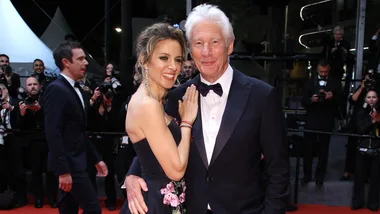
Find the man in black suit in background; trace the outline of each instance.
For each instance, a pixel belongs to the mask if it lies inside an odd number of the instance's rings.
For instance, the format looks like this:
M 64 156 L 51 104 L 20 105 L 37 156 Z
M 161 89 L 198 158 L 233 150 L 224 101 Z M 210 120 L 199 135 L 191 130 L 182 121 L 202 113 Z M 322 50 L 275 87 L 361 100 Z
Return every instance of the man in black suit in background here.
M 327 132 L 331 132 L 334 127 L 334 121 L 338 112 L 341 95 L 341 84 L 340 80 L 335 78 L 330 75 L 331 66 L 325 59 L 321 59 L 318 63 L 317 70 L 317 75 L 312 76 L 305 84 L 304 88 L 302 104 L 307 111 L 305 117 L 305 129 L 322 131 Z M 324 184 L 325 176 L 327 172 L 329 146 L 330 140 L 330 135 L 326 134 L 305 133 L 304 138 L 304 153 L 303 160 L 304 176 L 301 182 L 303 184 L 309 183 L 312 179 L 312 167 L 314 151 L 313 150 L 317 149 L 318 163 L 315 174 L 315 181 L 318 188 L 319 188 Z
M 46 88 L 44 93 L 45 103 L 45 130 L 49 148 L 49 170 L 55 171 L 58 177 L 60 190 L 59 197 L 59 213 L 64 214 L 78 214 L 78 204 L 82 208 L 84 214 L 97 214 L 101 213 L 101 209 L 97 194 L 89 178 L 86 170 L 87 162 L 87 155 L 90 155 L 89 160 L 93 160 L 98 171 L 99 176 L 106 176 L 108 172 L 107 167 L 91 143 L 89 143 L 85 130 L 86 126 L 86 112 L 89 100 L 84 99 L 79 85 L 76 81 L 85 76 L 88 63 L 85 58 L 85 54 L 79 43 L 75 42 L 64 42 L 57 47 L 53 53 L 56 65 L 60 68 L 61 72 L 60 76 Z

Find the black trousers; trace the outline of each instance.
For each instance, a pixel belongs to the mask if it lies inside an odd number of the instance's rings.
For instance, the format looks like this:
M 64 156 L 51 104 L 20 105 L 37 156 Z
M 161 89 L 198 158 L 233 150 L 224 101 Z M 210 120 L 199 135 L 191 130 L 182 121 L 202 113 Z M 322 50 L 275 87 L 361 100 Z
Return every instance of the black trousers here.
M 9 136 L 4 137 L 4 145 L 0 152 L 0 192 L 3 192 L 8 189 L 8 187 L 12 190 L 16 192 L 16 197 L 19 199 L 26 198 L 26 178 L 25 171 L 23 165 L 22 149 L 19 137 L 12 134 L 7 135 Z
M 355 137 L 348 137 L 348 141 L 346 147 L 346 152 L 345 167 L 344 172 L 347 172 L 353 174 L 355 171 L 355 161 L 356 157 L 357 145 L 358 139 Z
M 32 175 L 31 184 L 32 189 L 35 199 L 43 200 L 44 195 L 43 172 L 46 172 L 46 185 L 47 195 L 49 200 L 55 200 L 57 196 L 58 186 L 58 182 L 56 177 L 54 173 L 47 170 L 47 166 L 48 146 L 46 141 L 42 139 L 38 139 L 34 140 L 31 140 L 29 144 L 30 152 L 30 159 Z
M 59 192 L 59 214 L 78 214 L 79 206 L 83 210 L 83 214 L 99 214 L 102 212 L 99 199 L 98 200 L 97 194 L 88 176 L 87 172 L 79 172 L 75 173 L 71 173 L 72 179 L 72 188 L 70 192 L 65 192 L 60 189 Z
M 365 181 L 368 176 L 367 169 L 369 172 L 370 178 L 369 178 L 368 206 L 374 207 L 378 207 L 379 203 L 379 193 L 380 181 L 379 183 L 380 175 L 380 155 L 374 157 L 370 157 L 362 155 L 358 150 L 356 153 L 356 169 L 354 178 L 353 201 L 352 199 L 353 205 L 364 206 L 365 194 Z
M 113 152 L 114 150 L 114 139 L 115 138 L 106 136 L 108 137 L 96 138 L 95 136 L 91 138 L 91 140 L 98 152 L 101 156 L 103 160 L 106 164 L 108 168 L 108 174 L 105 178 L 105 191 L 107 199 L 107 203 L 115 204 L 116 202 L 117 196 L 115 184 L 115 156 Z M 90 178 L 96 189 L 97 189 L 96 184 L 96 174 L 97 172 L 95 167 L 93 166 L 89 166 L 88 170 Z
M 330 139 L 330 135 L 323 134 L 305 133 L 304 138 L 304 153 L 303 162 L 304 178 L 311 178 L 312 173 L 313 153 L 317 153 L 316 154 L 318 158 L 318 162 L 315 174 L 315 179 L 319 181 L 323 181 L 327 172 L 328 156 Z M 316 149 L 316 152 L 312 151 Z

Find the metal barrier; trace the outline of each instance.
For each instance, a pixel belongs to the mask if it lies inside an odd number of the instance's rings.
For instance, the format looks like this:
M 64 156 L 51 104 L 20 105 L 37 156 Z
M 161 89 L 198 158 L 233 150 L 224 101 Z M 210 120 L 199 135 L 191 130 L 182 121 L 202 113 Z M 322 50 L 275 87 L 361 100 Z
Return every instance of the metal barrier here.
M 296 129 L 288 128 L 287 131 L 294 132 L 313 133 L 320 134 L 324 134 L 342 136 L 352 137 L 363 138 L 367 138 L 378 139 L 377 137 L 370 135 L 361 135 L 349 133 L 332 132 L 320 131 L 304 129 Z M 293 203 L 296 204 L 298 203 L 299 176 L 300 166 L 300 158 L 301 160 L 300 153 L 300 146 L 297 146 L 296 157 L 296 168 L 294 186 L 293 199 Z

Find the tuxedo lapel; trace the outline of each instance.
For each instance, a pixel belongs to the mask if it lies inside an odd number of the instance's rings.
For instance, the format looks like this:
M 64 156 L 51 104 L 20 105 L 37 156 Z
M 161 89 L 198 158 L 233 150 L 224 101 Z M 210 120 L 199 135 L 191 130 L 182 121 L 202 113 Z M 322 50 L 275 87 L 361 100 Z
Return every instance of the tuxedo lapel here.
M 79 97 L 77 93 L 70 83 L 62 76 L 61 75 L 57 78 L 61 79 L 62 82 L 63 80 L 63 82 L 71 91 L 77 102 L 77 103 L 79 106 L 81 110 L 81 112 L 84 118 L 85 116 L 85 111 L 82 103 L 80 98 Z M 82 97 L 84 100 L 83 94 L 81 91 Z
M 203 131 L 202 124 L 201 107 L 200 100 L 200 96 L 202 95 L 199 95 L 198 99 L 198 103 L 199 105 L 198 110 L 197 117 L 193 125 L 192 135 L 193 135 L 194 140 L 193 142 L 195 143 L 203 163 L 204 164 L 206 168 L 208 168 L 208 164 L 205 146 L 204 143 Z M 189 81 L 189 85 L 194 84 L 198 89 L 198 87 L 200 83 L 200 77 L 199 75 Z
M 244 111 L 251 89 L 252 85 L 244 78 L 248 78 L 238 71 L 234 70 L 233 80 L 232 81 L 231 86 L 227 100 L 227 103 L 223 114 L 221 123 L 219 131 L 217 136 L 213 153 L 210 164 L 210 166 L 213 164 L 225 146 L 234 130 L 241 116 Z
M 199 107 L 197 117 L 195 123 L 194 121 L 193 129 L 193 133 L 194 143 L 195 143 L 201 158 L 203 163 L 207 169 L 208 167 L 208 163 L 205 146 L 204 141 L 202 124 L 201 109 L 200 104 Z

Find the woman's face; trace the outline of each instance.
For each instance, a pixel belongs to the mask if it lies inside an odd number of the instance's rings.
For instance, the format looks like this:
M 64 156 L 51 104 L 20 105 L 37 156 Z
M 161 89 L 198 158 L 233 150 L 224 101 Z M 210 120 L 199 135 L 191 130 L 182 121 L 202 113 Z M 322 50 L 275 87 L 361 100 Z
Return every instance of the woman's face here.
M 112 72 L 114 68 L 112 64 L 110 62 L 106 67 L 106 75 L 108 76 L 112 76 Z
M 372 107 L 373 106 L 378 102 L 378 98 L 377 93 L 373 91 L 369 91 L 366 96 L 365 101 L 368 104 Z
M 168 89 L 172 88 L 182 67 L 183 58 L 182 53 L 182 49 L 178 41 L 167 39 L 158 42 L 155 46 L 149 61 L 145 66 L 148 70 L 149 82 L 154 82 L 158 86 L 163 88 Z

